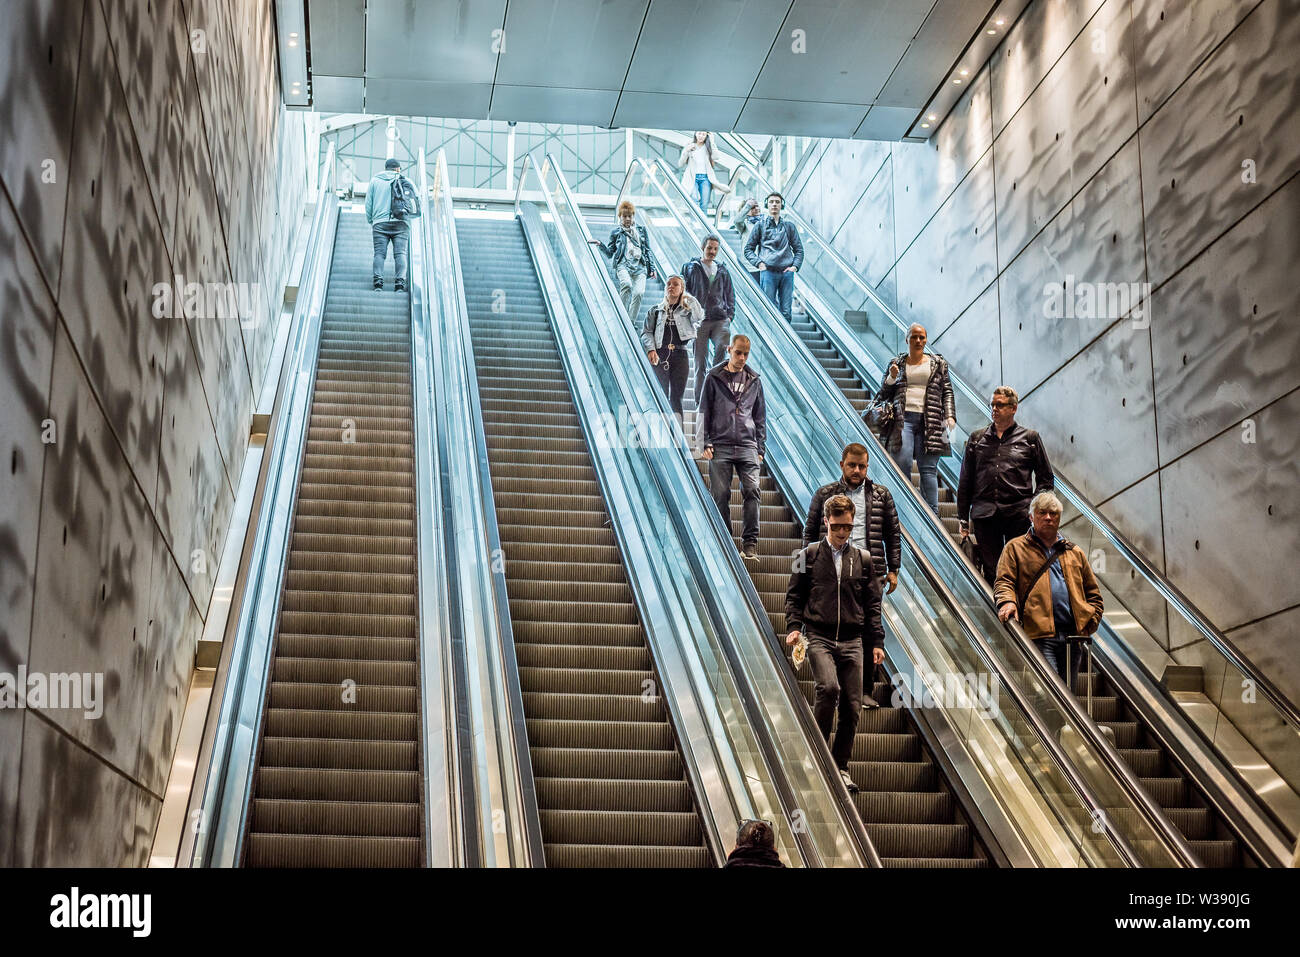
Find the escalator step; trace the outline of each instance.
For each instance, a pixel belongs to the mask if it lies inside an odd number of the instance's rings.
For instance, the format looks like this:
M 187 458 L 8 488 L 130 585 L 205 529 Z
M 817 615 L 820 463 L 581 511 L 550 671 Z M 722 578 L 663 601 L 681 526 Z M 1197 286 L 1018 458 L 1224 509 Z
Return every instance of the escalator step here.
M 423 862 L 420 837 L 314 835 L 252 832 L 248 838 L 247 863 L 253 867 L 418 867 Z

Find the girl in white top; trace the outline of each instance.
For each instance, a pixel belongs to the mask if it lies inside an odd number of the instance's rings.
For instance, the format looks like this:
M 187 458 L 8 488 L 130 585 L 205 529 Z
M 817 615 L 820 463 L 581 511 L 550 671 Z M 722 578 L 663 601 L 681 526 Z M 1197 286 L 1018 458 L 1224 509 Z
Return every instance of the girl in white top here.
M 707 214 L 714 178 L 714 166 L 712 136 L 706 130 L 695 131 L 693 141 L 683 148 L 678 165 L 686 167 L 687 187 L 695 190 L 698 205 Z

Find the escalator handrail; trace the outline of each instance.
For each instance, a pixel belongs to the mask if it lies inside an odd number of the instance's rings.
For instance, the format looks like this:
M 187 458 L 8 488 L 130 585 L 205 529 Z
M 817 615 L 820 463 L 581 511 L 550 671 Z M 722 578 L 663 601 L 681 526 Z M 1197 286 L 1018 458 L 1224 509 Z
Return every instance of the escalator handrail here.
M 1107 539 L 1205 639 L 1211 642 L 1219 653 L 1267 696 L 1274 708 L 1295 730 L 1300 731 L 1300 709 L 1252 662 L 1240 652 L 1230 638 L 1213 625 L 1187 597 L 1147 560 L 1109 520 L 1095 509 L 1072 484 L 1057 472 L 1056 483 L 1058 489 L 1089 523 L 1097 527 Z M 842 254 L 793 210 L 785 209 L 781 214 L 797 225 L 805 242 L 811 241 L 835 262 L 845 276 L 902 332 L 909 327 L 865 279 L 846 261 Z M 954 386 L 977 408 L 988 408 L 988 402 L 950 367 L 949 374 Z M 732 172 L 731 184 L 743 173 L 748 173 L 758 183 L 770 190 L 770 184 L 757 169 L 743 161 Z M 718 231 L 724 204 L 719 202 L 713 218 L 714 232 Z
M 301 278 L 267 432 L 261 464 L 228 615 L 189 801 L 178 862 L 189 867 L 237 866 L 240 862 L 254 769 L 263 718 L 271 656 L 292 527 L 291 523 L 306 437 L 306 422 L 314 386 L 309 359 L 315 356 L 332 260 L 340 204 L 331 184 L 336 152 L 331 143 L 322 166 Z M 239 734 L 240 715 L 248 722 Z
M 475 821 L 476 855 L 481 865 L 545 867 L 545 851 L 505 579 L 482 556 L 503 555 L 496 512 L 479 387 L 475 369 L 446 155 L 440 148 L 436 155 L 434 192 L 424 227 L 439 255 L 441 303 L 438 327 L 432 331 L 439 404 L 438 423 L 444 504 L 449 511 L 455 507 L 457 482 L 469 485 L 464 499 L 478 504 L 467 519 L 471 538 L 480 542 L 483 550 L 469 549 L 480 560 L 460 561 L 457 540 L 461 529 L 449 514 L 444 538 L 461 659 L 459 663 L 466 687 L 460 694 L 471 739 L 490 737 L 492 742 L 463 741 L 461 747 L 472 767 L 462 769 L 462 776 L 473 780 L 477 792 L 473 809 L 465 808 L 465 819 Z M 485 760 L 495 760 L 502 780 L 502 807 L 493 807 L 490 784 L 481 780 L 472 754 L 482 746 Z M 473 449 L 472 462 L 458 461 L 450 452 L 452 416 Z M 470 689 L 471 659 L 481 658 L 489 688 L 485 696 Z M 464 595 L 480 609 L 486 634 L 470 627 Z M 502 858 L 488 852 L 495 844 L 501 822 L 508 845 Z M 420 151 L 421 175 L 426 176 L 424 153 Z M 496 809 L 505 813 L 504 823 L 494 819 Z M 507 720 L 498 726 L 494 712 L 500 712 Z
M 730 529 L 726 527 L 716 506 L 705 490 L 703 481 L 687 482 L 687 491 L 696 501 L 696 519 L 694 523 L 686 516 L 678 496 L 668 489 L 665 497 L 684 540 L 696 533 L 701 515 L 713 531 L 739 590 L 764 641 L 776 674 L 789 701 L 798 703 L 792 710 L 800 722 L 802 731 L 840 808 L 849 835 L 870 867 L 883 866 L 848 792 L 841 779 L 828 746 L 803 700 L 803 695 L 791 671 L 758 591 L 733 543 Z M 614 318 L 612 324 L 623 332 L 629 355 L 640 357 L 642 343 L 635 339 L 632 322 L 607 270 L 590 243 L 592 237 L 585 220 L 579 215 L 577 219 L 588 257 L 580 257 L 578 268 L 586 268 L 589 279 L 595 275 L 606 294 L 606 305 Z M 668 400 L 646 366 L 638 362 L 663 421 L 669 421 L 672 413 Z M 554 157 L 547 156 L 557 173 L 559 187 L 574 210 L 580 209 Z M 734 656 L 733 642 L 729 639 L 722 647 L 731 655 L 732 671 L 741 677 L 746 673 Z M 695 474 L 695 465 L 683 441 L 677 445 L 689 471 Z M 756 711 L 755 691 L 742 681 L 747 701 Z M 607 341 L 608 323 L 600 336 L 608 354 L 617 354 Z M 629 169 L 619 196 L 623 195 L 631 175 Z M 656 481 L 661 483 L 665 480 L 656 470 Z M 703 570 L 696 566 L 697 577 Z
M 463 732 L 458 718 L 462 713 L 451 637 L 452 589 L 445 542 L 448 533 L 441 479 L 442 457 L 438 434 L 441 422 L 433 412 L 438 377 L 431 337 L 440 326 L 433 244 L 429 223 L 432 217 L 424 218 L 410 243 L 411 357 L 412 416 L 415 484 L 417 602 L 421 769 L 424 787 L 423 829 L 426 867 L 466 866 L 467 861 L 463 813 L 473 805 L 460 761 L 458 744 Z M 421 196 L 429 196 L 424 153 L 418 155 L 418 183 Z
M 1146 791 L 1112 745 L 1105 738 L 1047 663 L 1033 648 L 1028 638 L 1011 623 L 1005 623 L 1020 646 L 1025 661 L 1071 724 L 1102 760 L 1108 773 L 1118 784 L 1177 860 L 1185 866 L 1196 867 L 1200 864 L 1178 830 Z M 804 359 L 810 375 L 821 382 L 829 378 L 808 353 L 807 347 L 766 297 L 760 295 L 757 299 L 767 320 L 763 330 L 773 330 L 784 342 L 784 349 L 768 349 L 769 356 L 809 399 L 808 408 L 825 416 L 826 409 L 813 402 L 788 363 L 787 355 L 797 355 Z M 878 442 L 834 383 L 830 383 L 826 391 L 829 400 L 852 425 L 856 440 L 869 447 L 880 448 Z M 925 505 L 918 510 L 934 538 L 951 548 L 951 542 L 935 514 Z M 712 227 L 703 211 L 689 199 L 672 177 L 666 177 L 681 195 L 681 199 L 702 228 L 712 231 Z M 932 583 L 961 620 L 970 622 L 947 584 L 936 576 Z M 884 455 L 884 468 L 894 473 L 897 485 L 915 499 L 917 494 L 889 455 Z M 991 652 L 985 637 L 973 625 L 967 635 Z M 730 247 L 724 244 L 720 252 L 738 269 L 742 268 Z M 647 166 L 647 179 L 661 192 L 667 188 L 651 175 Z M 664 195 L 665 206 L 678 219 L 678 208 Z M 978 577 L 967 561 L 962 567 L 968 576 Z M 999 666 L 997 670 L 1004 683 L 1012 684 Z M 919 551 L 914 550 L 914 557 L 928 564 Z M 992 664 L 1000 665 L 995 652 Z

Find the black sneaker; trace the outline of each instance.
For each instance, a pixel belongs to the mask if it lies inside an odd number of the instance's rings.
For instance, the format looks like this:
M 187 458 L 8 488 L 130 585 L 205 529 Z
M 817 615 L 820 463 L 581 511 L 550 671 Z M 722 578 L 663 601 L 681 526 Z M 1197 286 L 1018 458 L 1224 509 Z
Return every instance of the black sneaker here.
M 384 282 L 382 278 L 375 278 L 373 281 L 373 289 L 376 291 L 382 291 L 384 287 Z
M 406 291 L 406 286 L 404 280 L 397 280 L 395 283 L 395 292 L 401 292 Z
M 758 562 L 757 547 L 755 543 L 745 543 L 742 548 L 742 556 L 745 561 L 750 562 Z

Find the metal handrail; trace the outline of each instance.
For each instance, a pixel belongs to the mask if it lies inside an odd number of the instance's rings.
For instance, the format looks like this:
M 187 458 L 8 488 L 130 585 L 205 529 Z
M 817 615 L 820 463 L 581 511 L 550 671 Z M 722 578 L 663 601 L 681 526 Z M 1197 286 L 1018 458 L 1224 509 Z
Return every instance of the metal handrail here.
M 786 661 L 785 655 L 753 580 L 733 544 L 731 532 L 700 480 L 687 483 L 717 540 L 723 544 L 722 553 L 731 569 L 733 579 L 763 636 L 775 671 L 789 701 L 800 703 L 793 709 L 803 733 L 820 766 L 824 777 L 841 805 L 850 835 L 859 846 L 870 867 L 882 867 L 880 859 L 841 779 L 828 746 L 808 708 L 803 705 L 803 694 Z M 586 222 L 579 215 L 580 232 L 588 253 L 587 268 L 597 276 L 606 293 L 606 304 L 614 318 L 613 325 L 622 330 L 630 350 L 627 354 L 640 356 L 642 344 L 635 336 L 633 319 L 629 317 L 608 270 L 591 247 L 592 236 Z M 673 415 L 668 400 L 643 363 L 636 362 L 651 387 L 659 414 L 666 417 Z M 558 165 L 551 161 L 557 172 L 559 184 L 569 204 L 576 210 L 578 206 Z M 682 443 L 676 448 L 694 475 L 695 467 L 688 448 Z M 624 196 L 634 168 L 629 168 L 619 195 Z M 679 526 L 684 527 L 685 517 L 678 508 L 674 514 Z M 665 498 L 676 507 L 676 497 L 670 494 Z M 744 672 L 735 661 L 736 670 Z
M 432 253 L 429 265 L 440 278 L 438 315 L 428 330 L 435 371 L 437 421 L 446 564 L 453 583 L 450 589 L 460 705 L 467 723 L 458 742 L 463 774 L 473 793 L 464 808 L 468 863 L 475 866 L 544 866 L 545 856 L 505 579 L 495 572 L 496 562 L 482 559 L 503 554 L 496 514 L 480 396 L 472 348 L 446 156 L 442 149 L 437 152 L 433 194 L 423 227 Z M 428 196 L 425 153 L 420 152 L 421 196 Z
M 434 415 L 438 352 L 430 341 L 442 324 L 437 304 L 433 243 L 429 224 L 432 216 L 421 219 L 410 243 L 411 309 L 412 319 L 411 352 L 417 551 L 419 654 L 422 772 L 424 783 L 424 831 L 425 865 L 431 867 L 465 866 L 466 860 L 462 815 L 466 807 L 466 782 L 459 758 L 460 689 L 456 677 L 455 656 L 451 640 L 451 591 L 445 539 L 449 529 L 444 519 L 445 504 L 440 476 L 443 468 L 439 436 L 440 417 Z M 417 159 L 420 196 L 429 196 L 423 150 Z
M 1213 625 L 1187 597 L 1139 553 L 1105 516 L 1101 515 L 1060 473 L 1056 472 L 1056 488 L 1083 517 L 1098 528 L 1107 539 L 1161 594 L 1198 631 L 1236 668 L 1252 680 L 1288 722 L 1300 731 L 1300 707 L 1290 701 L 1271 680 L 1237 649 L 1233 642 Z M 815 244 L 839 266 L 842 273 L 902 332 L 909 327 L 836 249 L 793 210 L 787 209 L 781 212 L 799 227 L 802 238 Z M 977 408 L 987 408 L 989 402 L 949 367 L 949 375 L 955 387 Z M 743 173 L 748 173 L 756 182 L 771 190 L 770 182 L 751 165 L 743 162 L 732 171 L 731 184 Z M 714 230 L 719 229 L 724 204 L 719 203 L 713 218 Z
M 237 866 L 240 861 L 255 757 L 263 716 L 268 672 L 287 553 L 287 545 L 306 435 L 306 420 L 314 385 L 310 371 L 316 350 L 337 227 L 338 199 L 331 187 L 335 153 L 331 143 L 322 170 L 299 289 L 267 433 L 264 456 L 250 512 L 251 517 L 236 578 L 194 778 L 178 861 L 189 867 Z
M 1020 646 L 1025 660 L 1057 705 L 1100 758 L 1110 776 L 1115 779 L 1165 845 L 1184 866 L 1197 867 L 1199 863 L 1179 831 L 1141 785 L 1134 774 L 1042 657 L 1029 644 L 1029 639 L 1014 626 L 1009 631 Z M 821 381 L 827 378 L 825 371 L 807 355 L 807 348 L 765 296 L 758 299 L 768 321 L 763 328 L 774 330 L 784 341 L 784 349 L 768 349 L 772 359 L 806 396 L 802 383 L 788 363 L 787 355 L 797 355 L 806 358 L 810 375 Z M 838 388 L 832 382 L 826 392 L 842 416 L 853 424 L 854 438 L 866 446 L 879 448 L 879 444 Z M 927 506 L 918 509 L 920 520 L 945 543 L 949 540 L 937 517 Z M 705 214 L 691 202 L 672 177 L 666 177 L 681 195 L 684 205 L 706 231 L 712 228 Z M 916 494 L 891 457 L 885 454 L 885 468 L 893 472 L 897 483 L 914 499 Z M 959 605 L 945 582 L 936 584 L 945 601 L 955 610 Z M 726 255 L 737 269 L 742 268 L 729 246 L 724 244 L 721 254 Z M 664 195 L 665 206 L 678 218 L 678 208 Z M 659 191 L 665 188 L 656 177 L 646 176 Z M 964 567 L 968 576 L 979 577 L 967 562 Z M 821 408 L 808 399 L 809 409 Z

